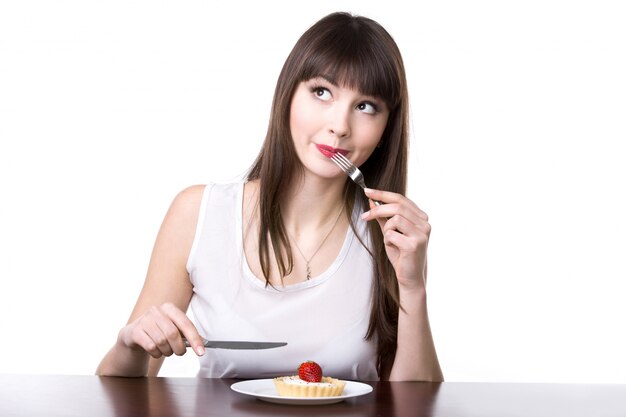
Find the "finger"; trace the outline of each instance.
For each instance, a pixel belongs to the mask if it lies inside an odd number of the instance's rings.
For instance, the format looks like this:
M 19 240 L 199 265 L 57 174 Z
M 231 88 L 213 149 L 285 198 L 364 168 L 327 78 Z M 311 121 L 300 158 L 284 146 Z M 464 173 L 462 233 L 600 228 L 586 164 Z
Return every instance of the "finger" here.
M 143 318 L 140 323 L 136 326 L 132 333 L 132 340 L 135 345 L 144 350 L 154 358 L 159 358 L 163 356 L 168 356 L 167 348 L 161 346 L 164 339 L 160 330 L 153 321 Z
M 404 204 L 391 203 L 380 206 L 374 206 L 370 208 L 370 210 L 362 214 L 362 219 L 366 220 L 379 219 L 389 219 L 396 216 L 400 216 L 415 224 L 423 223 L 427 221 L 424 217 L 420 216 L 415 207 L 408 207 Z
M 163 305 L 163 310 L 168 316 L 176 327 L 178 331 L 177 339 L 184 349 L 184 343 L 181 337 L 185 337 L 194 351 L 199 356 L 204 355 L 205 351 L 203 340 L 192 321 L 188 317 L 185 313 L 173 304 L 168 303 L 168 304 Z
M 166 336 L 161 329 L 161 328 L 156 321 L 151 321 L 144 325 L 144 331 L 150 338 L 156 347 L 161 353 L 164 356 L 168 357 L 172 355 L 173 351 Z
M 145 351 L 151 356 L 156 359 L 162 358 L 163 354 L 158 348 L 156 344 L 150 336 L 143 330 L 140 330 L 135 336 L 135 343 Z
M 405 252 L 415 252 L 419 251 L 420 247 L 425 247 L 428 243 L 430 232 L 430 225 L 427 223 L 416 225 L 408 221 L 404 218 L 400 216 L 395 216 L 388 220 L 383 230 L 384 241 L 386 245 L 392 245 Z
M 179 356 L 183 356 L 186 352 L 186 348 L 182 339 L 179 329 L 175 326 L 173 322 L 168 319 L 168 320 L 157 323 L 162 333 L 165 337 L 169 346 L 173 353 Z
M 417 209 L 417 205 L 410 199 L 402 194 L 389 191 L 385 191 L 367 188 L 364 191 L 366 195 L 370 200 L 379 201 L 385 204 L 390 204 L 395 203 L 409 205 Z
M 364 190 L 367 197 L 370 198 L 370 206 L 372 209 L 375 205 L 371 200 L 375 200 L 382 201 L 386 205 L 394 203 L 407 207 L 412 212 L 419 218 L 427 221 L 428 217 L 426 213 L 419 208 L 412 200 L 401 194 L 392 192 L 372 189 L 367 188 Z M 405 211 L 404 215 L 407 215 Z
M 402 195 L 394 192 L 378 190 L 369 188 L 365 188 L 364 191 L 365 195 L 371 200 L 381 201 L 383 203 L 387 204 L 396 202 L 400 201 L 400 198 L 403 197 Z
M 399 230 L 391 228 L 384 232 L 384 243 L 387 245 L 392 245 L 404 252 L 416 252 L 420 250 L 420 247 L 425 247 L 428 242 L 428 236 L 423 233 L 418 233 L 406 234 Z
M 383 232 L 384 233 L 388 230 L 395 230 L 407 236 L 417 236 L 421 235 L 427 238 L 430 236 L 431 228 L 430 224 L 428 222 L 420 221 L 416 223 L 412 222 L 408 219 L 400 215 L 396 215 L 388 219 L 384 227 Z

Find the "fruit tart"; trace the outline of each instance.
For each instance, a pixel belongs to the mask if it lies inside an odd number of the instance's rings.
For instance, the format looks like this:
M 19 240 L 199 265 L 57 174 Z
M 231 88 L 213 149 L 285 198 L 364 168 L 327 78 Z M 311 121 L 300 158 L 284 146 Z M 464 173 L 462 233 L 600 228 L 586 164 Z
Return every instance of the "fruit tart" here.
M 298 375 L 277 377 L 273 381 L 279 395 L 293 397 L 329 397 L 342 395 L 346 382 L 332 377 L 323 376 L 321 367 L 316 363 L 312 361 L 308 361 L 301 364 L 298 369 Z

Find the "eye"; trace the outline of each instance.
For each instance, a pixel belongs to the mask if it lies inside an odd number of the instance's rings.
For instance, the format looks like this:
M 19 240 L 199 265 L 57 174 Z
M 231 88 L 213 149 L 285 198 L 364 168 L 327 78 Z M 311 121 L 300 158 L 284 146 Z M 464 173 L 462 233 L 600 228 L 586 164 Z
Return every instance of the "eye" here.
M 361 111 L 367 114 L 375 114 L 378 112 L 378 108 L 374 103 L 368 102 L 362 102 L 356 106 L 357 110 Z
M 316 86 L 311 88 L 312 93 L 318 98 L 323 101 L 327 101 L 331 99 L 331 94 L 329 90 L 327 88 L 323 87 Z

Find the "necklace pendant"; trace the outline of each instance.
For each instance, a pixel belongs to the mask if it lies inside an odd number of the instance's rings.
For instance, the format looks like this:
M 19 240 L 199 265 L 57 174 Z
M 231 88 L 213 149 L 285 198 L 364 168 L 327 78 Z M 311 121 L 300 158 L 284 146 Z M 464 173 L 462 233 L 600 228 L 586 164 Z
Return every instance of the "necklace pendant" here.
M 312 276 L 310 262 L 320 250 L 330 235 L 335 228 L 339 220 L 344 209 L 343 205 L 337 216 L 333 225 L 317 248 L 311 257 L 307 259 L 302 251 L 298 245 L 296 240 L 289 235 L 289 242 L 290 246 L 292 241 L 293 244 L 302 257 L 306 263 L 306 280 L 310 280 Z

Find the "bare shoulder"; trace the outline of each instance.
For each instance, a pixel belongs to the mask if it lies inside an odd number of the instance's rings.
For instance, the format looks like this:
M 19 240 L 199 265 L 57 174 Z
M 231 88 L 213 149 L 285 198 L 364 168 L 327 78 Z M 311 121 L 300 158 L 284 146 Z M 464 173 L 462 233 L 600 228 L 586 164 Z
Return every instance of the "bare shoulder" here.
M 174 217 L 180 220 L 188 219 L 195 223 L 205 187 L 204 185 L 193 185 L 181 190 L 174 198 L 168 211 L 168 217 Z
M 190 186 L 180 191 L 176 196 L 173 201 L 172 206 L 181 206 L 181 209 L 192 209 L 199 208 L 204 190 L 206 186 L 202 184 Z
M 172 202 L 164 219 L 161 232 L 166 233 L 170 238 L 177 237 L 189 242 L 193 237 L 198 219 L 202 197 L 205 187 L 204 185 L 194 185 L 181 190 L 175 197 Z
M 186 265 L 195 234 L 197 221 L 203 193 L 205 187 L 201 185 L 195 185 L 184 189 L 175 196 L 162 223 L 154 245 L 143 289 L 131 316 L 131 320 L 137 318 L 151 307 L 161 305 L 166 302 L 174 303 L 179 309 L 186 311 L 192 293 L 192 289 Z

